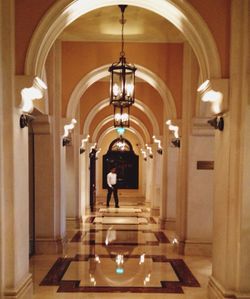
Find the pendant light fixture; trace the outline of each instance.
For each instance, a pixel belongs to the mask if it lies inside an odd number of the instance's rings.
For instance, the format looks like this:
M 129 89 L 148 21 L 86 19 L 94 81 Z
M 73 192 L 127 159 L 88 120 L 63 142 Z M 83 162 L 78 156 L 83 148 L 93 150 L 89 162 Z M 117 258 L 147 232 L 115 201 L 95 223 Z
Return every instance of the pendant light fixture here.
M 117 127 L 119 126 L 124 127 L 129 127 L 129 107 L 134 103 L 135 95 L 135 89 L 134 91 L 135 83 L 135 75 L 136 67 L 132 64 L 127 63 L 124 50 L 124 25 L 126 20 L 124 18 L 124 12 L 127 6 L 128 5 L 119 5 L 122 14 L 121 23 L 122 27 L 121 36 L 121 49 L 119 61 L 114 63 L 109 67 L 110 77 L 110 102 L 114 107 L 114 126 Z

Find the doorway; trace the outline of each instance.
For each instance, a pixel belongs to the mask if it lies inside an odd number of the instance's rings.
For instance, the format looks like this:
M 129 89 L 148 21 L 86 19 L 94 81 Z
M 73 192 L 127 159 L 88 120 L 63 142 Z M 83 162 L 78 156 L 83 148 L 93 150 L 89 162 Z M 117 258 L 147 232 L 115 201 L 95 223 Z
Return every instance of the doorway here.
M 107 175 L 112 167 L 116 167 L 117 177 L 117 181 L 118 189 L 138 189 L 139 181 L 138 175 L 139 173 L 139 157 L 134 153 L 133 148 L 131 144 L 127 139 L 122 138 L 118 138 L 112 141 L 107 152 L 103 157 L 103 189 L 107 189 L 107 183 L 106 179 Z

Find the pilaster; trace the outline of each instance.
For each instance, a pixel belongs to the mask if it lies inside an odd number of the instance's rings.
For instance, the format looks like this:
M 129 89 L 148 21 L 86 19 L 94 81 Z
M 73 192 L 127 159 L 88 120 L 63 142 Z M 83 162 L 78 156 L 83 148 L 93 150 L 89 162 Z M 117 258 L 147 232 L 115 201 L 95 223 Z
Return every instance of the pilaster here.
M 53 161 L 54 157 L 53 152 L 53 137 L 51 133 L 51 118 L 47 115 L 39 115 L 33 122 L 34 141 L 35 153 L 34 157 L 35 173 L 35 225 L 36 229 L 35 232 L 36 236 L 35 241 L 35 247 L 36 253 L 58 253 L 62 252 L 65 236 L 60 232 L 61 211 L 56 209 L 56 200 L 54 192 L 54 166 Z
M 224 115 L 224 132 L 216 132 L 215 139 L 216 148 L 215 179 L 214 217 L 213 246 L 213 263 L 212 276 L 209 281 L 208 294 L 210 299 L 227 298 L 242 298 L 246 299 L 250 298 L 250 274 L 249 270 L 250 264 L 250 260 L 248 252 L 250 252 L 250 216 L 249 185 L 250 169 L 249 171 L 250 152 L 249 148 L 250 142 L 249 132 L 250 124 L 250 112 L 248 99 L 249 94 L 249 14 L 250 4 L 248 0 L 232 0 L 231 15 L 230 81 L 229 110 Z
M 1 0 L 0 5 L 0 103 L 0 198 L 0 297 L 3 298 L 31 298 L 32 284 L 31 274 L 29 272 L 29 259 L 28 255 L 29 249 L 29 230 L 28 221 L 29 217 L 28 160 L 28 132 L 27 128 L 23 129 L 19 127 L 20 112 L 16 104 L 16 99 L 19 95 L 15 88 L 14 59 L 14 0 L 6 1 Z

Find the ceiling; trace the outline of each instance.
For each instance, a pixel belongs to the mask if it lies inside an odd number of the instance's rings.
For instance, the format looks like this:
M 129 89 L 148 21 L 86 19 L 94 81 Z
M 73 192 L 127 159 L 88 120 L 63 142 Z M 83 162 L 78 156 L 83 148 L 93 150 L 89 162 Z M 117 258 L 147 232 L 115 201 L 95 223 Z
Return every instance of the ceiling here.
M 107 42 L 116 41 L 120 41 L 121 37 L 121 25 L 119 21 L 121 17 L 120 7 L 116 6 L 110 6 L 95 10 L 86 14 L 79 18 L 67 27 L 58 38 L 64 41 L 103 41 Z M 175 28 L 172 24 L 162 17 L 150 11 L 134 6 L 128 6 L 126 9 L 124 14 L 126 21 L 124 28 L 124 32 L 125 42 L 148 42 L 171 43 L 181 42 L 185 41 L 184 37 L 179 30 Z

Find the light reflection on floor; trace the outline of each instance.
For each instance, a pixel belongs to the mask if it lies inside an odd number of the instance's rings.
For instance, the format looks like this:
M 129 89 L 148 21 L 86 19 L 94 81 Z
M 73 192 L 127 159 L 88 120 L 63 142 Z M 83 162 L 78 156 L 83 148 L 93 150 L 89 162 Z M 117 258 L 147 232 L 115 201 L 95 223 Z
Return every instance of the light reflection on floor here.
M 158 224 L 153 224 L 151 220 L 146 224 L 135 225 L 115 224 L 110 225 L 104 224 L 94 224 L 94 218 L 83 223 L 81 229 L 69 229 L 68 234 L 69 241 L 64 256 L 34 256 L 31 260 L 31 270 L 35 280 L 34 299 L 71 298 L 97 298 L 102 293 L 102 298 L 117 298 L 117 291 L 120 299 L 124 295 L 128 298 L 135 298 L 137 292 L 141 294 L 139 298 L 170 298 L 206 299 L 206 287 L 211 270 L 211 263 L 209 259 L 204 257 L 188 257 L 180 256 L 176 253 L 175 246 L 172 242 L 175 237 L 174 232 L 160 230 Z M 149 212 L 142 207 L 141 216 L 150 218 Z M 103 217 L 98 210 L 94 216 Z M 120 213 L 115 211 L 118 218 Z

